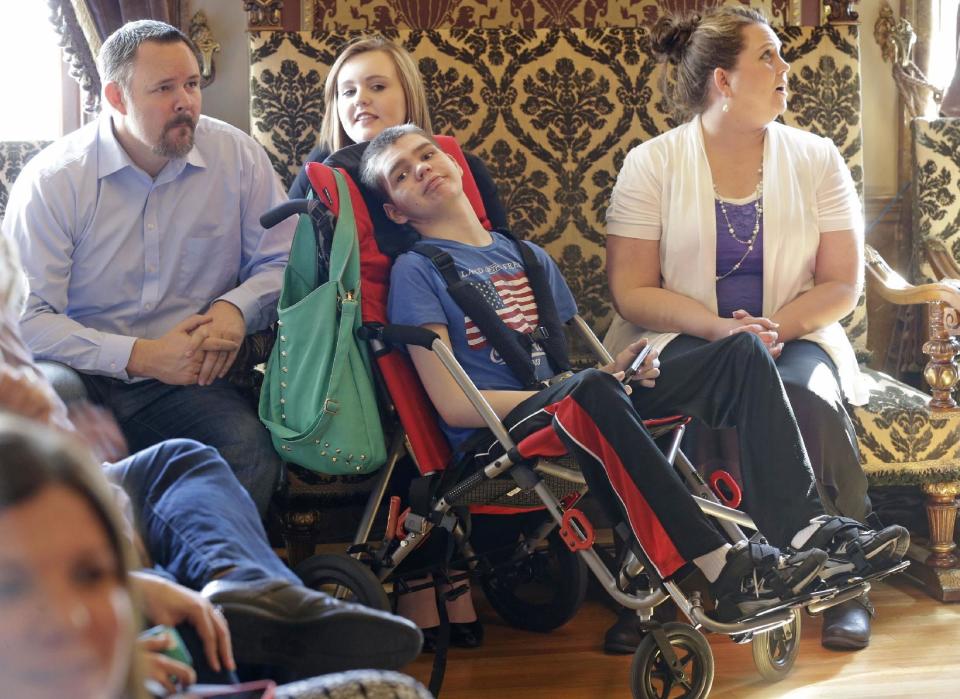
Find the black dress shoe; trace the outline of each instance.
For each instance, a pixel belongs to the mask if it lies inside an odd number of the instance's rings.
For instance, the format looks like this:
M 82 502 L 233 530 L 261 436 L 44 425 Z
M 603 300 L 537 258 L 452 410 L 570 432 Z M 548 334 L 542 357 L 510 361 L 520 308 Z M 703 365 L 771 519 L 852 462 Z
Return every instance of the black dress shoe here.
M 840 604 L 830 608 L 823 613 L 823 622 L 821 638 L 822 645 L 827 648 L 837 650 L 859 650 L 867 647 L 869 643 L 871 630 L 871 617 L 874 611 L 868 600 L 864 596 Z
M 282 580 L 248 582 L 217 580 L 204 587 L 202 594 L 213 604 L 221 609 L 229 624 L 235 657 L 239 663 L 277 666 L 289 671 L 296 678 L 360 668 L 397 669 L 414 659 L 420 652 L 422 637 L 416 625 L 404 618 L 358 605 L 339 601 L 323 593 Z
M 482 645 L 484 636 L 484 629 L 479 619 L 478 619 L 472 622 L 460 623 L 450 623 L 450 639 L 449 643 L 450 647 L 471 648 L 476 648 Z M 439 626 L 421 629 L 423 636 L 423 653 L 435 652 L 439 631 Z
M 619 612 L 616 622 L 606 631 L 603 646 L 604 653 L 618 655 L 633 654 L 643 637 L 643 633 L 640 629 L 638 617 L 633 610 L 626 609 Z
M 643 637 L 645 633 L 640 627 L 640 621 L 635 611 L 628 609 L 621 609 L 615 622 L 607 631 L 604 638 L 603 651 L 608 654 L 619 655 L 633 654 Z M 677 609 L 670 601 L 656 606 L 652 613 L 652 620 L 662 624 L 676 620 Z

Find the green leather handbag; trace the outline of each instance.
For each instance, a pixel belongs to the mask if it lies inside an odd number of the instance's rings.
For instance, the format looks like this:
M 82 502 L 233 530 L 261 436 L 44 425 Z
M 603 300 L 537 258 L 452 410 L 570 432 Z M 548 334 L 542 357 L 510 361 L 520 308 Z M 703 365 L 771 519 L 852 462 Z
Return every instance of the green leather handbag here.
M 332 239 L 329 280 L 320 284 L 317 267 L 319 243 L 309 214 L 300 215 L 278 304 L 278 336 L 268 361 L 259 404 L 259 417 L 271 433 L 273 444 L 283 459 L 311 470 L 333 475 L 362 474 L 378 469 L 386 459 L 385 443 L 366 343 L 358 338 L 356 332 L 361 325 L 361 299 L 359 253 L 350 194 L 343 176 L 335 171 L 340 208 Z

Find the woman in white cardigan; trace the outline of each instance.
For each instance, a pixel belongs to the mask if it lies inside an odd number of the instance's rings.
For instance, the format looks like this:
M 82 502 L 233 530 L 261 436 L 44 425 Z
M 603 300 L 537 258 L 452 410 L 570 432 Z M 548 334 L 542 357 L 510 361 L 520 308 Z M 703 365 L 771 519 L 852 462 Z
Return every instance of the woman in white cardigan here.
M 665 371 L 670 358 L 704 343 L 742 332 L 757 334 L 775 359 L 796 415 L 826 508 L 862 521 L 869 512 L 865 478 L 860 467 L 855 432 L 843 404 L 862 404 L 867 398 L 853 350 L 838 322 L 854 308 L 862 283 L 862 215 L 850 174 L 833 142 L 775 122 L 787 107 L 787 64 L 780 55 L 780 41 L 761 14 L 743 7 L 728 7 L 682 18 L 665 18 L 653 29 L 652 44 L 666 65 L 664 89 L 678 110 L 691 118 L 688 122 L 629 151 L 618 178 L 607 214 L 607 274 L 617 314 L 605 341 L 613 353 L 643 335 L 660 351 Z M 870 618 L 866 606 L 845 604 L 834 609 L 824 624 L 823 644 L 841 648 L 862 648 L 868 644 Z

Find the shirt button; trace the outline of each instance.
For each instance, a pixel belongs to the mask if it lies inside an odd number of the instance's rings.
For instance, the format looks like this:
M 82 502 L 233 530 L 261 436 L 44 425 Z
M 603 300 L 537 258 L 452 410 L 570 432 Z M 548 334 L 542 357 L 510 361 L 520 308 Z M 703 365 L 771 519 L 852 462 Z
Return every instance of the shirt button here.
M 115 370 L 117 367 L 117 366 L 116 362 L 111 362 L 110 367 Z
M 144 304 L 144 309 L 148 310 L 152 309 L 153 305 L 151 303 L 148 303 Z
M 152 273 L 156 271 L 156 266 L 152 265 L 149 265 L 147 269 L 149 270 L 147 271 Z
M 149 223 L 148 222 L 147 227 L 149 230 L 153 230 L 155 227 L 155 225 L 151 223 Z

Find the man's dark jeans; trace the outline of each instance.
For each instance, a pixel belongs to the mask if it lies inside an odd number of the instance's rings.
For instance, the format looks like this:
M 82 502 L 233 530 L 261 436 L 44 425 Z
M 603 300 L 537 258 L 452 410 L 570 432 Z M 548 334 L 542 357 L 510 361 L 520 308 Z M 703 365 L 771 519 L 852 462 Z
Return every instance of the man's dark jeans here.
M 251 495 L 262 519 L 265 514 L 281 474 L 281 460 L 271 444 L 269 433 L 259 420 L 250 398 L 225 380 L 219 380 L 209 386 L 174 386 L 151 380 L 129 383 L 107 377 L 81 375 L 92 400 L 109 408 L 120 425 L 133 453 L 169 439 L 186 438 L 214 447 L 230 466 L 238 481 Z

